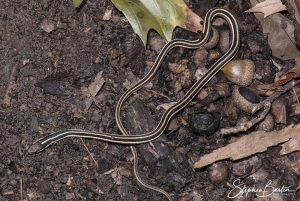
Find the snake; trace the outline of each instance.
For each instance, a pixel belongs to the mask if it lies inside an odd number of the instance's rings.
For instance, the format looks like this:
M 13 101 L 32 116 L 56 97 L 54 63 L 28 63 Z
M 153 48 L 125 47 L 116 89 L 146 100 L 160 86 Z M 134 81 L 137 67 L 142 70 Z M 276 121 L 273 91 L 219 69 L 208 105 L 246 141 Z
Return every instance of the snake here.
M 63 139 L 72 137 L 94 139 L 104 142 L 122 145 L 126 145 L 130 146 L 133 157 L 134 165 L 133 163 L 134 174 L 140 185 L 144 187 L 158 192 L 162 194 L 170 201 L 172 200 L 171 195 L 164 190 L 146 183 L 140 176 L 138 172 L 138 157 L 135 145 L 148 143 L 160 137 L 163 133 L 172 117 L 188 105 L 208 82 L 231 60 L 234 58 L 239 49 L 240 39 L 238 24 L 234 16 L 228 11 L 222 8 L 213 8 L 208 11 L 204 19 L 203 26 L 202 37 L 194 40 L 178 39 L 174 39 L 167 43 L 161 50 L 152 66 L 146 75 L 132 87 L 122 94 L 117 103 L 115 111 L 115 117 L 116 123 L 122 135 L 115 133 L 103 133 L 79 129 L 69 129 L 56 132 L 39 139 L 30 146 L 28 150 L 29 154 L 37 153 L 45 149 L 51 145 Z M 207 71 L 199 80 L 195 82 L 181 99 L 175 104 L 165 111 L 156 127 L 151 131 L 138 135 L 129 135 L 129 134 L 123 125 L 121 118 L 122 107 L 129 97 L 143 87 L 155 76 L 164 59 L 173 48 L 178 47 L 190 49 L 198 49 L 208 42 L 211 34 L 213 18 L 220 17 L 227 21 L 230 31 L 230 39 L 231 43 L 227 52 L 220 57 Z

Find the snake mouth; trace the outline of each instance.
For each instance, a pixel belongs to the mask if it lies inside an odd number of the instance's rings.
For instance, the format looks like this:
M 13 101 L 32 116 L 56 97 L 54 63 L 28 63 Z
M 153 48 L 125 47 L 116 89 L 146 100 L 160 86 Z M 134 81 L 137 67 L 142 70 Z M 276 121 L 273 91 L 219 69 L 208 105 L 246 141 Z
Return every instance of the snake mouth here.
M 35 142 L 28 148 L 27 152 L 30 154 L 34 154 L 37 153 L 41 151 L 45 148 L 41 143 L 41 140 L 39 140 Z

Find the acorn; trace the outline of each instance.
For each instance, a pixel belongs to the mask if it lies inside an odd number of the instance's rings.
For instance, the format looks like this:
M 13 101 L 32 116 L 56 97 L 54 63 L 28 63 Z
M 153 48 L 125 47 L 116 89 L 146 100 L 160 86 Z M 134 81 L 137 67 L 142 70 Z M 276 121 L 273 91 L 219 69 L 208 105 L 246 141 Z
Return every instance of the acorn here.
M 236 86 L 233 91 L 232 96 L 234 102 L 236 107 L 248 113 L 252 113 L 252 112 L 257 105 L 261 101 L 261 97 L 256 94 L 253 90 L 247 87 L 243 87 L 243 86 L 238 87 Z
M 230 170 L 229 166 L 223 162 L 219 162 L 214 164 L 208 168 L 208 175 L 211 182 L 217 184 L 223 182 L 227 180 L 231 171 Z
M 200 111 L 191 115 L 188 120 L 188 125 L 191 129 L 193 131 L 197 134 L 205 137 L 211 134 L 212 134 L 218 129 L 220 121 L 220 114 L 218 113 L 214 113 L 204 112 Z
M 247 86 L 251 84 L 254 78 L 255 72 L 255 66 L 254 62 L 248 59 L 244 59 L 246 60 L 233 60 L 226 64 L 223 69 L 224 74 L 226 78 L 234 83 L 239 85 L 242 86 Z

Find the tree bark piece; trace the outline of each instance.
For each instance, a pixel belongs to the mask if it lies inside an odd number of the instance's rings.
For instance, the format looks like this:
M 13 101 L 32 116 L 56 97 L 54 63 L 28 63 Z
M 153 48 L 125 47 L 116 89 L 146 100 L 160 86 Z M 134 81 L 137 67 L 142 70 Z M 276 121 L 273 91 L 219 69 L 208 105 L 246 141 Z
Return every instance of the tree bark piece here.
M 175 153 L 170 146 L 170 145 L 165 142 L 165 138 L 166 137 L 162 136 L 156 140 L 146 144 L 136 146 L 139 153 L 139 157 L 143 159 L 142 161 L 149 167 L 151 174 L 156 174 L 155 178 L 161 182 L 166 184 L 173 188 L 177 189 L 181 188 L 189 182 L 186 178 L 191 178 L 186 176 L 188 173 L 187 167 L 181 167 L 181 165 L 176 162 L 176 158 Z M 150 115 L 151 113 L 140 100 L 136 100 L 126 109 L 124 123 L 130 134 L 139 135 L 153 130 L 157 125 L 152 116 Z M 173 176 L 176 175 L 176 177 Z

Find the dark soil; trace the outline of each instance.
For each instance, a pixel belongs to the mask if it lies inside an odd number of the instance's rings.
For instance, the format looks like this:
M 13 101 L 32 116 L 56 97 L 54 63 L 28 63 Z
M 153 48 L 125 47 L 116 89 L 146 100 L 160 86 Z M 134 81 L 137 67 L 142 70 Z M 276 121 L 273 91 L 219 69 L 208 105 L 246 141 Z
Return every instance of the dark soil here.
M 73 9 L 72 0 L 48 0 L 34 1 L 2 0 L 0 4 L 0 93 L 1 101 L 4 96 L 9 82 L 12 69 L 15 64 L 19 67 L 15 89 L 12 95 L 11 106 L 0 109 L 0 201 L 9 200 L 118 200 L 161 200 L 166 199 L 158 193 L 139 187 L 132 170 L 132 157 L 129 147 L 109 144 L 93 140 L 70 139 L 62 141 L 37 154 L 29 155 L 26 151 L 34 141 L 53 132 L 71 128 L 76 128 L 113 133 L 119 132 L 114 120 L 114 109 L 119 97 L 125 91 L 124 82 L 133 82 L 144 76 L 149 69 L 148 61 L 154 61 L 158 53 L 144 46 L 122 14 L 114 8 L 109 0 L 88 0 L 80 10 Z M 147 182 L 166 190 L 174 195 L 174 200 L 227 200 L 227 195 L 231 188 L 227 184 L 231 184 L 235 177 L 230 170 L 234 162 L 226 161 L 222 164 L 225 168 L 226 179 L 219 182 L 212 182 L 209 168 L 194 171 L 192 167 L 194 159 L 228 143 L 230 139 L 224 139 L 213 134 L 202 137 L 183 125 L 178 130 L 160 139 L 168 148 L 169 158 L 152 161 L 141 153 L 140 168 L 142 176 Z M 204 1 L 208 4 L 199 3 L 195 0 L 185 1 L 195 12 L 202 16 L 210 8 L 216 6 L 224 6 L 236 14 L 241 25 L 242 37 L 242 47 L 236 58 L 245 57 L 247 39 L 260 41 L 264 37 L 254 16 L 241 12 L 250 4 L 237 1 Z M 268 176 L 264 182 L 276 180 L 278 186 L 296 186 L 300 176 L 285 163 L 299 160 L 298 153 L 279 158 L 279 148 L 273 148 L 256 156 L 261 163 L 255 165 L 263 168 Z M 160 115 L 155 108 L 159 103 L 174 101 L 184 94 L 184 90 L 176 96 L 168 68 L 168 62 L 178 62 L 178 60 L 191 58 L 195 51 L 182 51 L 177 49 L 168 56 L 159 73 L 152 81 L 154 92 L 159 90 L 171 98 L 154 98 L 154 102 L 147 103 L 142 99 L 142 104 L 154 122 L 158 122 Z M 82 107 L 84 99 L 81 88 L 87 87 L 102 70 L 105 84 L 97 100 L 90 108 L 87 114 L 78 115 L 74 109 Z M 258 53 L 262 56 L 248 56 L 256 60 L 263 60 L 267 62 L 270 58 L 269 49 L 266 43 L 263 43 L 265 51 Z M 189 38 L 195 35 L 177 28 L 175 37 Z M 40 26 L 45 22 L 54 24 L 54 30 L 48 34 Z M 113 9 L 112 18 L 107 21 L 101 20 L 106 9 Z M 299 194 L 283 195 L 281 200 L 299 200 Z M 221 127 L 231 125 L 235 120 L 223 118 L 220 123 Z M 191 107 L 178 116 L 188 116 L 195 113 L 195 108 Z M 226 98 L 215 103 L 220 109 L 230 99 Z M 253 194 L 240 200 L 254 200 Z M 192 68 L 196 68 L 194 64 L 190 61 Z M 150 38 L 158 35 L 151 33 Z M 201 109 L 206 111 L 207 107 Z

